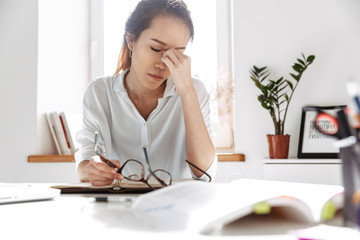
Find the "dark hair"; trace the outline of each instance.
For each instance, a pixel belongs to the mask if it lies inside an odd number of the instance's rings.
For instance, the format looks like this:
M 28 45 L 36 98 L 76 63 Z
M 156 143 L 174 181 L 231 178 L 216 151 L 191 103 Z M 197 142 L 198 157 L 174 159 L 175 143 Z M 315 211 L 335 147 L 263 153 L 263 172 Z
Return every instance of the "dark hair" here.
M 125 32 L 123 38 L 123 43 L 120 52 L 116 71 L 115 75 L 122 70 L 130 69 L 131 63 L 131 57 L 129 51 L 128 45 L 126 39 L 128 33 L 132 34 L 134 38 L 133 41 L 136 41 L 144 30 L 148 29 L 153 19 L 159 15 L 175 17 L 183 21 L 185 25 L 189 28 L 190 34 L 190 39 L 192 40 L 194 36 L 194 29 L 192 21 L 190 16 L 190 12 L 187 8 L 186 4 L 181 0 L 143 0 L 138 3 L 136 7 L 127 20 L 125 27 Z

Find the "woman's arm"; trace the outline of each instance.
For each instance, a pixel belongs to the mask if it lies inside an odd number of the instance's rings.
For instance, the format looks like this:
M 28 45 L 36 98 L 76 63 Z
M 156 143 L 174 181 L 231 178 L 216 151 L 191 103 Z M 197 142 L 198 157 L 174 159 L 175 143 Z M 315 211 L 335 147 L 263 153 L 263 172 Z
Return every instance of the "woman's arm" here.
M 181 97 L 182 101 L 185 124 L 186 137 L 187 155 L 189 161 L 197 166 L 201 169 L 205 171 L 210 167 L 215 158 L 215 149 L 211 140 L 207 129 L 204 120 L 200 107 L 197 95 L 195 89 L 189 91 Z M 199 178 L 202 174 L 201 172 L 190 166 L 194 174 Z
M 191 58 L 174 49 L 170 49 L 164 53 L 162 60 L 170 70 L 173 81 L 177 91 L 179 94 L 182 102 L 184 115 L 186 136 L 187 155 L 188 161 L 189 161 L 201 169 L 205 171 L 210 167 L 215 158 L 215 149 L 208 133 L 201 110 L 197 94 L 191 78 Z M 203 174 L 196 169 L 190 166 L 194 174 L 199 177 Z

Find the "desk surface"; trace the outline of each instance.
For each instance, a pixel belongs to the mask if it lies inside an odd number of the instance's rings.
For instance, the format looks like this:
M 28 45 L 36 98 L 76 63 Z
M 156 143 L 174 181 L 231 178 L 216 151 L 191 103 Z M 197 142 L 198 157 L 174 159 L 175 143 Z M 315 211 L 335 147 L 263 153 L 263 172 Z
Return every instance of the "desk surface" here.
M 130 237 L 132 239 L 190 239 L 223 239 L 225 235 L 227 239 L 274 239 L 278 240 L 287 239 L 296 239 L 288 230 L 310 227 L 314 225 L 291 221 L 284 219 L 278 219 L 274 216 L 269 215 L 257 216 L 254 215 L 234 222 L 220 229 L 214 229 L 211 233 L 203 234 L 184 232 L 165 232 L 157 228 L 150 223 L 142 221 L 131 209 L 132 202 L 119 202 L 113 203 L 99 202 L 95 202 L 93 197 L 103 195 L 99 194 L 63 194 L 55 200 L 0 205 L 0 225 L 2 236 L 14 236 L 8 239 L 29 239 L 29 237 L 36 237 L 36 239 L 97 239 Z M 136 197 L 136 195 L 130 194 L 125 195 L 123 194 L 119 196 L 127 196 Z

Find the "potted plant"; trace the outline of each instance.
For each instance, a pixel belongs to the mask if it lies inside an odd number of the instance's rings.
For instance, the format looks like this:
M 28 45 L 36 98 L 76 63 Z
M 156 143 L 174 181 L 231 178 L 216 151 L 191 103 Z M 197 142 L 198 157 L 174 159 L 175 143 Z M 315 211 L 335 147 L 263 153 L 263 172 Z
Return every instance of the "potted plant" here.
M 309 65 L 313 63 L 315 56 L 311 55 L 307 57 L 302 53 L 302 59 L 298 58 L 292 67 L 295 73 L 290 73 L 291 80 L 281 77 L 276 80 L 269 79 L 270 72 L 265 65 L 265 67 L 258 67 L 254 66 L 250 71 L 250 78 L 255 84 L 255 86 L 262 92 L 258 96 L 258 100 L 261 104 L 261 106 L 269 112 L 273 122 L 275 130 L 275 134 L 268 134 L 267 137 L 269 145 L 269 158 L 288 158 L 289 143 L 290 137 L 288 134 L 284 134 L 285 123 L 288 109 L 291 100 L 303 74 Z

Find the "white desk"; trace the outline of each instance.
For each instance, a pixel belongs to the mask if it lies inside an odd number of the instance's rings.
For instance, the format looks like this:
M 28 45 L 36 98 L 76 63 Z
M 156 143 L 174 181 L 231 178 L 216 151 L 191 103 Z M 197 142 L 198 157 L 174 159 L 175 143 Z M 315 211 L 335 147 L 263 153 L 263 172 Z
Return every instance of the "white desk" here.
M 226 239 L 274 239 L 278 240 L 287 239 L 296 239 L 293 235 L 289 234 L 288 230 L 309 227 L 312 225 L 282 219 L 278 219 L 273 215 L 252 216 L 239 220 L 220 229 L 217 229 L 207 234 L 201 234 L 185 232 L 164 232 L 160 229 L 156 229 L 151 223 L 146 223 L 137 217 L 135 213 L 130 210 L 131 202 L 113 203 L 95 202 L 91 197 L 95 194 L 63 194 L 55 200 L 23 203 L 0 205 L 0 231 L 2 236 L 10 236 L 5 239 L 123 239 L 186 239 L 190 240 L 197 239 L 223 239 L 226 235 Z

